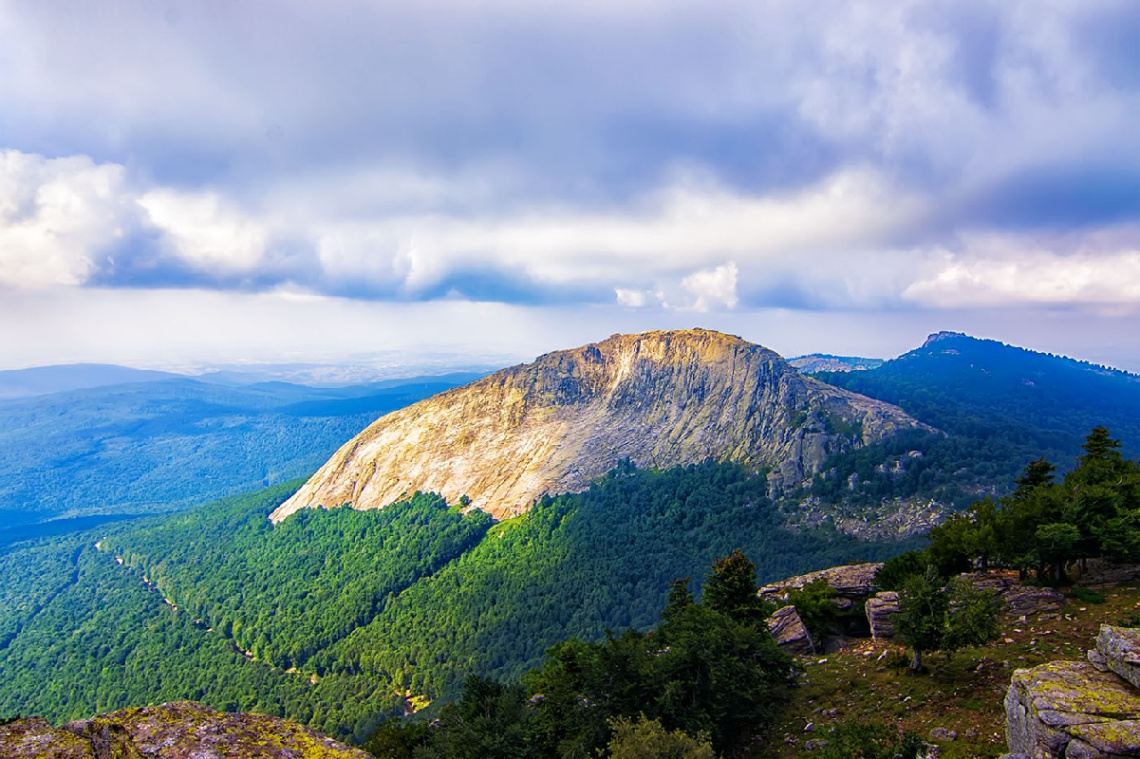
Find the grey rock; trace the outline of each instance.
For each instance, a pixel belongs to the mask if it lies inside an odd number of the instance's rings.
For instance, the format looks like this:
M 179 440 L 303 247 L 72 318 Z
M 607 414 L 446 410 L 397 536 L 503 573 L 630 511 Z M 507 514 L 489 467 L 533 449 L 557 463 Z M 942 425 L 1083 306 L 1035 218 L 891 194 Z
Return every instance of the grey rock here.
M 769 617 L 768 624 L 769 630 L 779 646 L 790 653 L 799 654 L 809 654 L 814 652 L 815 645 L 794 606 L 789 605 L 778 610 Z
M 1087 659 L 1097 670 L 1104 672 L 1109 671 L 1106 659 L 1099 651 L 1095 649 L 1087 650 Z
M 830 741 L 823 739 L 813 739 L 805 742 L 804 745 L 805 750 L 812 751 L 829 745 Z
M 835 590 L 839 599 L 860 600 L 867 598 L 872 593 L 875 574 L 882 567 L 882 563 L 865 563 L 839 566 L 788 578 L 762 587 L 759 592 L 761 597 L 774 597 L 785 598 L 790 591 L 798 590 L 815 581 L 824 580 Z
M 1010 573 L 993 571 L 969 573 L 960 576 L 977 588 L 993 591 L 1002 603 L 1003 613 L 1012 617 L 1031 616 L 1057 612 L 1064 602 L 1064 595 L 1054 589 L 1028 586 L 1022 584 Z
M 933 740 L 952 742 L 956 740 L 958 736 L 956 731 L 944 728 L 935 727 L 930 732 L 930 738 Z
M 1008 748 L 1011 754 L 1044 759 L 1075 757 L 1103 759 L 1140 756 L 1140 693 L 1112 672 L 1101 672 L 1088 662 L 1055 661 L 1034 668 L 1015 670 L 1005 700 Z
M 1102 656 L 1107 667 L 1136 687 L 1140 689 L 1140 629 L 1106 625 L 1102 625 L 1096 641 L 1096 649 Z
M 894 591 L 883 591 L 868 599 L 865 606 L 866 613 L 872 636 L 877 639 L 884 639 L 893 637 L 896 631 L 895 626 L 896 617 L 899 611 L 899 593 Z

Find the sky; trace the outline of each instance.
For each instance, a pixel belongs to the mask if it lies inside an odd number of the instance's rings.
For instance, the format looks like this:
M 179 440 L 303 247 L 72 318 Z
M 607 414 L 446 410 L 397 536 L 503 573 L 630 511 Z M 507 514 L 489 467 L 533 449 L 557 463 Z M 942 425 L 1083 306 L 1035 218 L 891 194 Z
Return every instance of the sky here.
M 457 363 L 507 363 L 624 332 L 700 326 L 727 331 L 791 356 L 810 352 L 889 357 L 918 346 L 929 332 L 955 330 L 1140 372 L 1140 4 L 1132 0 L 858 1 L 678 0 L 480 1 L 270 0 L 0 0 L 0 369 L 86 360 L 161 369 L 276 362 L 337 363 L 381 355 L 454 356 Z

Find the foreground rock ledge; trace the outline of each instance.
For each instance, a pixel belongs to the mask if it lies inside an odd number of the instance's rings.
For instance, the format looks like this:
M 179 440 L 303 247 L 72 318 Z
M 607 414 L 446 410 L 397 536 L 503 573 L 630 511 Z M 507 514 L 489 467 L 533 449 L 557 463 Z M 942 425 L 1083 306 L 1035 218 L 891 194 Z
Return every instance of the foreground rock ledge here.
M 1114 759 L 1118 757 L 1140 757 L 1140 692 L 1115 674 L 1100 671 L 1088 662 L 1055 661 L 1030 669 L 1016 670 L 1005 700 L 1009 756 L 1048 759 L 1063 757 L 1087 759 Z
M 58 729 L 39 717 L 21 719 L 0 727 L 0 755 L 6 759 L 41 757 L 49 759 L 106 759 L 159 757 L 168 759 L 370 759 L 368 754 L 348 747 L 292 721 L 257 714 L 221 712 L 193 702 L 175 702 L 150 707 L 125 709 L 68 724 Z

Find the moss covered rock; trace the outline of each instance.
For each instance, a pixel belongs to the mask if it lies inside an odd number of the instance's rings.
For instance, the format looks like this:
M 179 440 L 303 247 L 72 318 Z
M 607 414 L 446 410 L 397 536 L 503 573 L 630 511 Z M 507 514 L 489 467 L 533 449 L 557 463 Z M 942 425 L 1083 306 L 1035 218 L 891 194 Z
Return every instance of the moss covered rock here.
M 257 714 L 221 712 L 192 702 L 176 702 L 157 706 L 125 709 L 68 724 L 63 728 L 55 728 L 41 718 L 22 719 L 0 727 L 0 756 L 18 759 L 25 757 L 44 757 L 48 759 L 148 759 L 152 757 L 166 759 L 367 759 L 369 755 L 341 744 L 291 721 Z
M 1100 671 L 1088 662 L 1058 661 L 1014 672 L 1005 703 L 1007 714 L 1007 735 L 1010 752 L 1038 759 L 1050 759 L 1056 757 L 1080 757 L 1086 759 L 1107 759 L 1117 757 L 1140 757 L 1140 692 L 1115 674 Z

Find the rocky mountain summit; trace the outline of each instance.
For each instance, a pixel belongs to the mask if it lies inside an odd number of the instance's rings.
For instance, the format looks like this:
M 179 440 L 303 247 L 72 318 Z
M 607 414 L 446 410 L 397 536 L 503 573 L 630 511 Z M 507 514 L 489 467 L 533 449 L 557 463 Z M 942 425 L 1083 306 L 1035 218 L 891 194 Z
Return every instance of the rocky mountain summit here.
M 293 722 L 263 715 L 221 712 L 193 702 L 178 702 L 149 707 L 124 709 L 56 728 L 41 718 L 19 719 L 0 726 L 0 756 L 10 759 L 33 757 L 44 759 L 142 759 L 150 757 L 173 759 L 367 759 L 369 755 L 341 744 Z
M 297 493 L 270 516 L 275 522 L 302 508 L 350 505 L 358 509 L 380 508 L 418 490 L 438 492 L 452 502 L 460 500 L 502 519 L 525 512 L 539 495 L 581 491 L 626 457 L 639 467 L 674 467 L 711 459 L 733 461 L 758 471 L 767 467 L 773 490 L 797 484 L 815 472 L 830 453 L 874 443 L 899 432 L 923 426 L 898 408 L 802 376 L 774 352 L 734 336 L 701 329 L 613 336 L 601 342 L 541 356 L 533 363 L 516 366 L 384 416 L 342 447 Z

